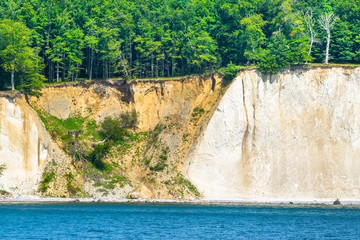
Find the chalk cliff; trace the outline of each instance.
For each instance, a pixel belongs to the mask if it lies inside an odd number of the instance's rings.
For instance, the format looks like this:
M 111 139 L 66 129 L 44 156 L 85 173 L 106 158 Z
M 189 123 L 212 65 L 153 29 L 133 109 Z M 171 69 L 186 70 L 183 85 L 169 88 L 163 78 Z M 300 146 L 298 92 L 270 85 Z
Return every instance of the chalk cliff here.
M 272 200 L 321 200 L 338 198 L 353 200 L 360 200 L 360 67 L 297 67 L 273 77 L 264 75 L 255 70 L 245 70 L 240 72 L 222 99 L 206 129 L 194 145 L 188 156 L 184 170 L 189 178 L 203 194 L 205 199 Z
M 24 95 L 13 93 L 2 93 L 0 96 L 0 164 L 4 164 L 6 168 L 0 178 L 0 189 L 15 194 L 36 194 L 38 191 L 38 187 L 43 169 L 46 163 L 52 159 L 58 159 L 58 161 L 63 161 L 67 158 L 51 140 L 35 111 L 29 106 L 25 99 Z
M 0 93 L 0 163 L 7 167 L 0 178 L 0 189 L 15 194 L 34 194 L 54 196 L 130 197 L 139 198 L 187 199 L 192 198 L 272 201 L 277 200 L 325 200 L 339 198 L 343 200 L 360 200 L 360 68 L 342 66 L 295 67 L 275 76 L 264 75 L 253 69 L 241 70 L 225 93 L 218 75 L 167 80 L 81 82 L 47 86 L 41 91 L 41 95 L 27 97 L 19 93 Z M 112 173 L 103 174 L 89 169 L 88 165 L 74 166 L 71 162 L 71 157 L 64 152 L 65 146 L 57 133 L 48 133 L 33 107 L 63 120 L 80 116 L 84 118 L 84 131 L 89 131 L 87 124 L 94 120 L 98 123 L 108 116 L 118 116 L 122 113 L 135 110 L 139 115 L 139 123 L 136 132 L 143 132 L 126 146 L 114 146 L 104 160 L 114 168 Z M 39 188 L 45 173 L 55 175 L 42 192 Z M 83 141 L 86 151 L 90 151 L 98 140 Z M 126 182 L 111 182 L 115 180 Z

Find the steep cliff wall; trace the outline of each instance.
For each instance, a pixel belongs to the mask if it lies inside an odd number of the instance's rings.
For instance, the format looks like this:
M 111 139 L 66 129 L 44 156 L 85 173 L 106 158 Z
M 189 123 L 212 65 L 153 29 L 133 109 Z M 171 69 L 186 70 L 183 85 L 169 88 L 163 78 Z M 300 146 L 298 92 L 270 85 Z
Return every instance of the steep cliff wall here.
M 0 175 L 0 189 L 16 194 L 35 194 L 38 190 L 38 186 L 45 163 L 54 158 L 61 160 L 67 159 L 58 148 L 51 140 L 36 113 L 27 103 L 23 95 L 14 93 L 2 93 L 0 96 L 0 164 L 5 164 L 6 168 L 1 177 Z
M 224 96 L 202 136 L 198 140 L 188 157 L 185 169 L 187 175 L 203 194 L 206 199 L 278 200 L 306 200 L 339 198 L 360 200 L 360 68 L 347 68 L 341 67 L 319 68 L 297 68 L 272 77 L 262 75 L 256 70 L 241 71 Z
M 211 107 L 208 102 L 212 95 L 218 97 L 221 86 L 221 78 L 218 75 L 198 76 L 168 80 L 142 80 L 129 82 L 119 81 L 81 82 L 48 86 L 41 91 L 42 96 L 34 97 L 30 100 L 35 102 L 52 115 L 61 119 L 66 119 L 77 114 L 87 116 L 101 122 L 106 116 L 117 116 L 126 111 L 136 110 L 139 114 L 139 130 L 146 131 L 154 128 L 160 121 L 169 116 L 175 116 L 181 121 L 185 121 L 190 115 L 195 107 L 206 104 L 207 109 Z
M 65 120 L 71 117 L 86 119 L 83 125 L 84 132 L 88 131 L 87 127 L 91 120 L 96 120 L 98 125 L 106 116 L 118 117 L 123 113 L 136 110 L 139 122 L 135 131 L 137 135 L 125 143 L 119 143 L 112 146 L 104 161 L 111 165 L 112 171 L 105 174 L 91 168 L 86 162 L 90 162 L 89 155 L 95 145 L 99 144 L 101 139 L 83 139 L 84 133 L 80 134 L 82 150 L 86 156 L 81 166 L 77 166 L 78 172 L 77 181 L 83 181 L 84 188 L 76 193 L 95 197 L 110 197 L 123 198 L 131 194 L 145 198 L 192 198 L 199 197 L 197 192 L 190 182 L 182 176 L 182 164 L 187 151 L 211 116 L 221 98 L 223 92 L 220 75 L 210 75 L 208 76 L 198 76 L 168 80 L 145 80 L 128 82 L 119 81 L 79 82 L 48 86 L 41 91 L 41 95 L 30 97 L 29 103 L 40 112 L 44 111 L 55 117 Z M 71 187 L 66 191 L 66 186 L 60 189 L 58 185 L 69 185 L 69 176 L 65 167 L 65 172 L 57 171 L 56 180 L 65 175 L 65 180 L 51 185 L 43 194 L 62 197 L 64 192 L 70 192 L 76 190 Z M 50 130 L 53 140 L 57 142 L 60 147 L 72 146 L 74 139 L 70 137 L 64 141 L 55 130 Z M 49 173 L 54 171 L 61 165 L 49 166 Z M 123 179 L 126 183 L 116 183 L 118 179 Z M 91 131 L 98 131 L 94 127 Z
M 360 68 L 352 67 L 298 67 L 274 76 L 263 75 L 255 70 L 242 70 L 221 99 L 223 90 L 219 76 L 196 77 L 172 80 L 123 82 L 119 81 L 88 82 L 48 86 L 42 90 L 42 95 L 30 97 L 29 104 L 23 95 L 14 93 L 2 93 L 0 97 L 0 164 L 6 164 L 6 169 L 0 179 L 0 189 L 17 194 L 40 194 L 39 185 L 44 168 L 55 176 L 43 194 L 55 196 L 69 196 L 83 186 L 82 195 L 98 197 L 122 197 L 131 196 L 147 198 L 194 198 L 199 196 L 191 184 L 183 177 L 183 173 L 194 183 L 205 199 L 272 200 L 321 200 L 338 198 L 352 200 L 360 199 Z M 137 133 L 142 132 L 138 137 L 125 145 L 114 146 L 105 160 L 118 172 L 105 173 L 90 173 L 96 178 L 89 178 L 86 165 L 74 169 L 69 157 L 59 149 L 60 141 L 56 133 L 49 136 L 38 116 L 31 106 L 40 108 L 61 119 L 77 116 L 85 117 L 87 122 L 94 118 L 98 123 L 108 116 L 118 116 L 122 113 L 135 110 L 140 114 Z M 115 176 L 126 179 L 126 185 L 112 183 Z M 90 151 L 93 144 L 97 144 L 96 140 L 84 141 Z M 106 175 L 113 177 L 106 180 Z M 74 187 L 75 182 L 80 183 Z

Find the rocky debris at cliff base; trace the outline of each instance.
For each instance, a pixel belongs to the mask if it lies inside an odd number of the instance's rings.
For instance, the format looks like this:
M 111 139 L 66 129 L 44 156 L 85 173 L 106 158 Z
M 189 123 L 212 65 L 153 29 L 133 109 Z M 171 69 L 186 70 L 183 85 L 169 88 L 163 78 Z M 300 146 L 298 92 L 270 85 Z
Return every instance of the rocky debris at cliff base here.
M 131 199 L 144 199 L 145 198 L 141 193 L 133 192 L 134 193 L 130 193 L 130 195 L 129 195 Z
M 88 198 L 67 198 L 47 197 L 41 197 L 33 195 L 25 195 L 27 196 L 22 195 L 24 196 L 8 197 L 2 197 L 0 198 L 0 202 L 98 202 L 99 200 L 100 199 Z
M 98 202 L 107 203 L 162 203 L 167 204 L 171 203 L 176 204 L 216 204 L 223 205 L 221 204 L 240 205 L 290 205 L 294 206 L 309 205 L 321 205 L 328 206 L 335 205 L 335 202 L 328 200 L 299 201 L 271 201 L 259 201 L 237 200 L 183 200 L 155 199 L 135 199 L 113 198 L 103 198 L 99 199 L 95 198 L 66 198 L 46 197 L 42 197 L 31 195 L 26 196 L 8 197 L 0 197 L 0 203 L 100 203 Z M 345 200 L 341 202 L 341 205 L 354 206 L 360 206 L 360 201 L 347 201 Z

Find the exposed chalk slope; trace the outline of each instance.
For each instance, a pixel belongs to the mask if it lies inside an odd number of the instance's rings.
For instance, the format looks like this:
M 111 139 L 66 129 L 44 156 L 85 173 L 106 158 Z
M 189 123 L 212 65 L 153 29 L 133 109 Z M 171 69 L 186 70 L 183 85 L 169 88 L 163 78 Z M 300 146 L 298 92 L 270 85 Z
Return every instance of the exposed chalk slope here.
M 279 200 L 306 200 L 339 198 L 353 200 L 360 200 L 360 68 L 331 67 L 333 68 L 297 68 L 272 77 L 262 75 L 255 70 L 241 71 L 226 93 L 205 131 L 187 158 L 186 173 L 190 179 L 204 195 L 205 199 Z
M 0 177 L 0 189 L 16 194 L 33 194 L 37 192 L 39 183 L 43 169 L 47 161 L 53 158 L 58 159 L 65 159 L 65 156 L 51 140 L 45 128 L 42 124 L 36 113 L 26 102 L 23 95 L 9 94 L 9 95 L 0 96 L 0 164 L 6 164 L 6 169 Z

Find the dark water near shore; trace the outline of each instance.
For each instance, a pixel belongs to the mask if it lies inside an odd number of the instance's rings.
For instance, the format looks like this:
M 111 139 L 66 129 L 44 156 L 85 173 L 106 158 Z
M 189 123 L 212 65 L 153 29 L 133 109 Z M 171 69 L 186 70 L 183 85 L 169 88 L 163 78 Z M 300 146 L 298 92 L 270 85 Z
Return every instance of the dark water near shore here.
M 360 207 L 305 206 L 262 206 L 240 205 L 198 205 L 154 204 L 82 204 L 68 203 L 64 204 L 0 204 L 0 239 L 360 239 Z

